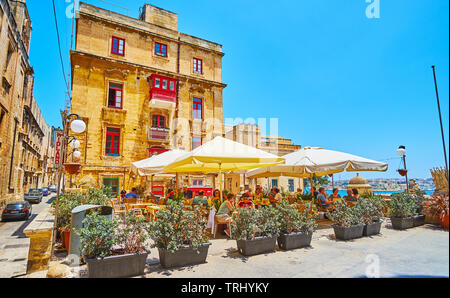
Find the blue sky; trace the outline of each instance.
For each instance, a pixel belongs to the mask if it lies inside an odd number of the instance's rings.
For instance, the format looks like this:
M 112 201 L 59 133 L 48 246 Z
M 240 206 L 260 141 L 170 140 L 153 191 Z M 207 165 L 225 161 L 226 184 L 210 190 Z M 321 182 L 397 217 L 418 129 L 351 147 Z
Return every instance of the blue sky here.
M 224 92 L 224 118 L 279 118 L 279 134 L 303 146 L 318 146 L 388 162 L 391 169 L 385 173 L 363 173 L 366 178 L 387 177 L 399 177 L 396 171 L 401 163 L 395 152 L 399 145 L 407 146 L 407 162 L 410 178 L 430 178 L 429 168 L 444 165 L 443 151 L 431 65 L 436 65 L 447 149 L 448 154 L 449 108 L 449 2 L 444 0 L 380 0 L 380 19 L 366 18 L 367 3 L 363 0 L 328 0 L 300 1 L 232 0 L 228 1 L 186 0 L 147 0 L 151 4 L 179 13 L 179 31 L 223 44 L 225 55 L 223 61 L 223 80 L 228 86 Z M 51 1 L 27 0 L 33 24 L 30 58 L 35 71 L 35 94 L 45 118 L 50 125 L 60 126 L 60 111 L 65 105 L 65 89 L 61 71 Z M 57 0 L 56 5 L 66 72 L 68 72 L 71 20 L 66 17 L 65 10 L 69 4 L 62 0 Z M 137 18 L 139 9 L 146 0 L 108 1 L 127 8 L 127 10 L 96 0 L 88 0 L 92 4 Z M 339 174 L 337 179 L 347 179 L 355 174 Z

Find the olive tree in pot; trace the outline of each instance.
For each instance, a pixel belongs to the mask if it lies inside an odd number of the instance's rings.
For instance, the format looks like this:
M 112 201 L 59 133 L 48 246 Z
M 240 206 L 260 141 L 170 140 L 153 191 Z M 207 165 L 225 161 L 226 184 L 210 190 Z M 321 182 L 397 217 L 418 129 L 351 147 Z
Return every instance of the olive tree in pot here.
M 403 194 L 392 195 L 390 203 L 390 217 L 393 228 L 397 230 L 402 230 L 412 228 L 414 227 L 414 220 L 413 216 L 416 211 L 416 205 L 409 195 L 410 194 L 401 193 Z
M 372 196 L 374 195 L 361 198 L 354 208 L 359 209 L 364 222 L 363 236 L 370 236 L 379 234 L 381 230 L 382 222 L 383 224 L 382 217 L 384 217 L 383 208 L 384 207 L 382 198 L 378 196 Z
M 311 214 L 306 210 L 302 212 L 284 200 L 277 208 L 278 214 L 277 214 L 280 225 L 280 235 L 277 240 L 280 248 L 284 250 L 290 250 L 310 246 L 312 239 L 313 232 L 317 226 L 316 220 L 317 214 Z
M 407 198 L 411 200 L 414 203 L 415 207 L 415 213 L 413 216 L 413 226 L 416 227 L 424 225 L 426 216 L 423 212 L 423 208 L 422 203 L 426 200 L 425 196 L 425 192 L 418 190 L 413 193 L 407 195 Z
M 206 235 L 206 221 L 203 216 L 199 207 L 195 207 L 193 211 L 187 211 L 183 209 L 184 205 L 183 201 L 169 200 L 166 209 L 158 211 L 155 221 L 151 222 L 147 228 L 151 238 L 155 241 L 152 247 L 157 247 L 159 252 L 160 264 L 165 268 L 180 267 L 198 264 L 205 263 L 210 245 L 208 237 Z
M 277 219 L 277 210 L 273 207 L 266 207 L 261 209 L 247 208 L 238 209 L 237 213 L 233 214 L 231 225 L 231 233 L 232 239 L 236 240 L 238 249 L 241 254 L 245 256 L 249 256 L 266 253 L 273 252 L 275 251 L 276 241 L 279 234 L 279 223 Z
M 88 267 L 88 274 L 89 278 L 115 278 L 130 277 L 144 274 L 147 256 L 149 252 L 145 247 L 145 242 L 148 237 L 146 229 L 146 223 L 143 217 L 132 214 L 125 214 L 120 220 L 110 219 L 94 213 L 87 216 L 83 223 L 83 228 L 75 232 L 79 233 L 81 241 L 81 251 Z
M 335 207 L 333 211 L 327 211 L 327 217 L 335 223 L 333 226 L 336 238 L 342 240 L 349 240 L 363 237 L 364 221 L 361 214 L 360 209 L 356 207 L 351 208 L 344 202 L 340 201 L 335 203 Z

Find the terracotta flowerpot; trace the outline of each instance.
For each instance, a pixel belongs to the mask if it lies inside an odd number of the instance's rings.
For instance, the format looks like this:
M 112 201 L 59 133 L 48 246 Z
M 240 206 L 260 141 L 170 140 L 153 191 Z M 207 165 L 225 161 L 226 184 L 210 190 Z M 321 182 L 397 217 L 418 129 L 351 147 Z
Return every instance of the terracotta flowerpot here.
M 398 170 L 398 171 L 401 176 L 405 177 L 407 173 L 407 170 L 401 169 Z
M 65 170 L 66 172 L 71 175 L 76 175 L 81 173 L 81 164 L 77 163 L 66 163 L 64 164 Z
M 69 249 L 70 237 L 71 230 L 69 228 L 65 228 L 67 229 L 62 230 L 62 236 L 61 238 L 63 247 L 67 250 Z
M 439 225 L 440 223 L 439 216 L 430 214 L 426 214 L 425 221 L 426 225 L 427 224 Z
M 440 219 L 440 224 L 443 229 L 448 230 L 449 230 L 449 216 L 448 214 L 444 215 L 445 214 L 441 215 L 439 219 Z

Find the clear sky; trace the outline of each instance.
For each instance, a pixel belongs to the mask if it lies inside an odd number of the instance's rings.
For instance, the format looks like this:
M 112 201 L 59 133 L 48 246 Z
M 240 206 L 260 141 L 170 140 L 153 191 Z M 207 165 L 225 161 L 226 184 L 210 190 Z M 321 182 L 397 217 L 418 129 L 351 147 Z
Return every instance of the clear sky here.
M 151 4 L 178 13 L 179 31 L 222 44 L 225 55 L 223 59 L 223 80 L 228 86 L 224 91 L 224 118 L 279 118 L 279 134 L 303 146 L 316 146 L 346 152 L 389 163 L 390 169 L 385 173 L 363 173 L 364 178 L 400 177 L 396 172 L 401 162 L 395 152 L 400 144 L 407 147 L 407 163 L 410 178 L 430 178 L 429 168 L 444 165 L 443 150 L 431 65 L 436 65 L 439 91 L 448 154 L 449 126 L 449 0 L 380 0 L 380 17 L 368 19 L 366 15 L 366 0 L 280 0 L 276 1 L 256 0 L 234 0 L 222 1 L 200 0 L 147 0 Z M 34 92 L 45 118 L 50 125 L 60 126 L 60 111 L 65 105 L 65 90 L 60 63 L 51 1 L 27 0 L 33 26 L 30 56 L 35 72 Z M 70 0 L 57 0 L 56 5 L 66 72 L 68 72 L 71 23 L 65 12 Z M 88 0 L 89 3 L 137 18 L 139 10 L 146 0 L 107 1 L 128 8 L 127 10 L 96 0 Z M 355 174 L 340 174 L 336 179 L 347 179 Z

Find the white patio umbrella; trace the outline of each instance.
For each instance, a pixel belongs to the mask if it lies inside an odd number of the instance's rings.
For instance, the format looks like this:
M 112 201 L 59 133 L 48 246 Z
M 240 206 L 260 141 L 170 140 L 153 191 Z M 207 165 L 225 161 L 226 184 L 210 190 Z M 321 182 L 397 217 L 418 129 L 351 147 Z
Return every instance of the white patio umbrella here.
M 232 141 L 219 136 L 211 141 L 180 157 L 174 162 L 162 170 L 167 173 L 219 173 L 219 187 L 222 194 L 222 178 L 221 176 L 223 171 L 232 171 L 245 170 L 274 165 L 284 163 L 285 159 L 262 150 Z
M 153 156 L 150 158 L 133 163 L 131 168 L 133 172 L 137 173 L 141 176 L 150 176 L 155 174 L 162 173 L 164 168 L 171 163 L 172 163 L 178 158 L 186 154 L 186 151 L 177 149 L 169 151 Z
M 314 175 L 321 176 L 329 175 L 346 171 L 350 172 L 373 171 L 387 171 L 388 164 L 372 160 L 346 153 L 320 148 L 306 147 L 298 151 L 283 156 L 286 160 L 286 164 L 268 167 L 252 170 L 248 172 L 248 177 L 253 178 L 274 177 L 283 176 L 305 178 L 312 178 Z

